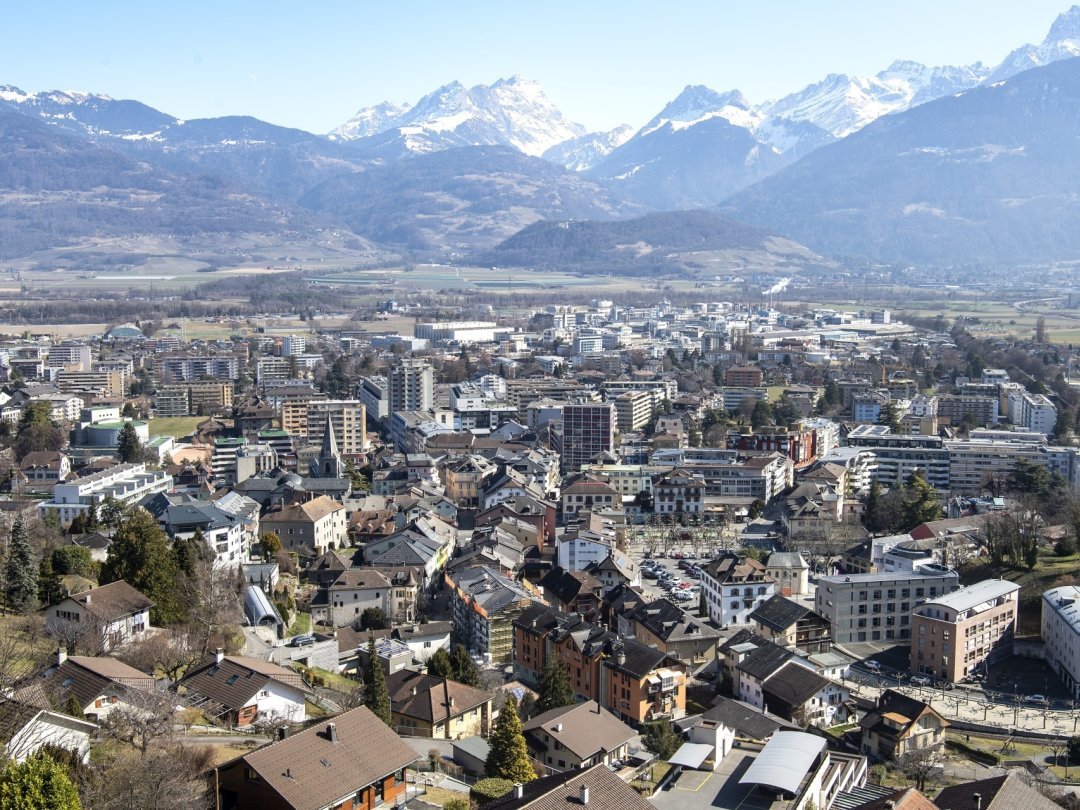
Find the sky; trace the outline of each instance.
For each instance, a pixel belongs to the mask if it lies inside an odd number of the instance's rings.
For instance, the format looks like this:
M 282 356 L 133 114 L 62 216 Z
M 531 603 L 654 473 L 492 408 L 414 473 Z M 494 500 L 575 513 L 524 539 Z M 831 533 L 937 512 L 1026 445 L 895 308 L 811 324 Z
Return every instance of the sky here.
M 182 119 L 249 114 L 272 123 L 325 134 L 362 108 L 382 101 L 411 102 L 453 79 L 469 86 L 519 74 L 538 81 L 563 114 L 593 130 L 644 124 L 688 84 L 704 84 L 716 90 L 740 89 L 753 104 L 787 94 L 834 72 L 868 76 L 900 58 L 931 64 L 998 63 L 1010 50 L 1029 42 L 1039 43 L 1068 3 L 1043 0 L 735 0 L 644 2 L 633 0 L 568 0 L 476 2 L 458 0 L 395 2 L 192 0 L 185 2 L 40 1 L 7 4 L 2 16 L 5 34 L 0 56 L 0 82 L 28 91 L 78 90 L 136 99 Z

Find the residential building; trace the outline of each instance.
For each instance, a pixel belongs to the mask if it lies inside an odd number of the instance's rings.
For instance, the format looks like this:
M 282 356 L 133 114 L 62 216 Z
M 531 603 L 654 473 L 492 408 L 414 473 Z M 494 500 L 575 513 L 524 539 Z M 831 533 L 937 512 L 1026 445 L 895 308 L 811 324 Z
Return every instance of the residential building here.
M 722 628 L 731 625 L 745 625 L 750 623 L 750 614 L 776 593 L 776 582 L 768 575 L 765 565 L 751 557 L 741 556 L 731 552 L 724 552 L 722 556 L 705 566 L 701 575 L 701 590 L 705 597 L 706 605 L 711 620 Z
M 312 399 L 307 401 L 297 400 L 283 403 L 281 410 L 282 427 L 293 439 L 313 445 L 322 442 L 329 419 L 338 451 L 345 460 L 358 461 L 368 449 L 365 408 L 361 400 L 328 400 Z
M 614 453 L 617 418 L 615 407 L 612 403 L 566 404 L 563 409 L 561 468 L 564 474 L 579 472 L 583 466 L 594 462 L 598 455 Z
M 538 583 L 547 602 L 566 613 L 577 613 L 586 621 L 591 622 L 596 620 L 600 606 L 604 587 L 602 583 L 590 574 L 584 571 L 566 570 L 556 566 Z
M 357 389 L 357 398 L 364 405 L 367 418 L 380 422 L 388 417 L 390 412 L 389 403 L 389 380 L 384 376 L 363 377 Z
M 686 470 L 677 468 L 659 476 L 653 483 L 653 511 L 659 514 L 700 514 L 704 512 L 706 487 L 702 478 Z
M 226 763 L 215 768 L 213 781 L 221 810 L 242 810 L 253 806 L 270 810 L 373 810 L 380 807 L 397 806 L 404 797 L 406 785 L 405 769 L 421 757 L 366 707 L 358 707 Z
M 176 685 L 181 694 L 186 696 L 188 705 L 199 709 L 209 717 L 220 720 L 232 726 L 243 727 L 259 721 L 283 721 L 289 723 L 303 722 L 306 715 L 305 703 L 308 693 L 300 673 L 258 658 L 241 656 L 226 656 L 219 649 L 215 654 L 190 667 Z
M 97 726 L 88 720 L 74 717 L 68 714 L 48 710 L 20 700 L 8 698 L 4 702 L 4 723 L 0 735 L 0 744 L 7 759 L 19 764 L 46 748 L 57 748 L 67 751 L 85 765 L 89 760 L 91 734 L 97 731 Z
M 429 737 L 433 739 L 457 740 L 480 735 L 487 736 L 493 722 L 492 693 L 441 677 L 406 669 L 391 674 L 387 680 L 394 728 L 398 733 L 412 737 Z
M 1042 596 L 1041 633 L 1045 646 L 1047 661 L 1063 682 L 1075 699 L 1080 699 L 1080 586 L 1066 585 L 1046 591 Z
M 825 576 L 819 578 L 815 598 L 815 611 L 830 622 L 834 644 L 870 641 L 907 640 L 911 638 L 911 617 L 913 609 L 924 602 L 955 591 L 959 587 L 957 572 L 937 564 L 921 566 L 913 572 L 901 571 Z
M 646 721 L 663 717 L 677 719 L 685 715 L 686 666 L 672 656 L 630 638 L 621 638 L 616 633 L 544 605 L 534 605 L 521 613 L 513 622 L 514 643 L 513 658 L 515 676 L 527 684 L 538 685 L 548 655 L 559 656 L 567 667 L 571 686 L 578 701 L 594 700 L 629 724 L 637 726 Z
M 445 578 L 445 583 L 450 589 L 450 606 L 457 640 L 466 646 L 472 654 L 480 656 L 487 662 L 503 665 L 511 662 L 514 650 L 514 636 L 513 621 L 524 611 L 543 600 L 527 581 L 517 582 L 490 568 L 482 566 L 463 570 Z
M 169 491 L 173 483 L 173 478 L 162 470 L 148 470 L 145 464 L 140 462 L 116 465 L 64 483 L 59 483 L 54 487 L 52 500 L 40 504 L 41 511 L 54 511 L 63 525 L 68 525 L 76 516 L 85 512 L 92 501 L 99 504 L 108 498 L 113 498 L 128 506 L 135 504 L 151 494 Z
M 57 705 L 68 706 L 73 699 L 81 709 L 86 719 L 97 722 L 105 718 L 115 707 L 124 706 L 136 710 L 145 709 L 146 704 L 140 695 L 156 694 L 155 678 L 114 658 L 106 656 L 69 656 L 62 645 L 56 655 L 56 663 L 46 669 L 40 680 L 35 680 L 28 688 L 18 690 L 16 696 L 31 701 L 29 693 L 33 689 L 40 698 L 42 693 L 56 700 Z
M 524 725 L 524 733 L 531 755 L 551 772 L 588 768 L 598 764 L 609 765 L 627 757 L 629 743 L 638 733 L 592 699 L 585 702 L 553 709 L 530 718 Z
M 348 540 L 346 510 L 341 504 L 323 494 L 305 502 L 279 506 L 267 512 L 261 519 L 262 528 L 267 532 L 273 532 L 277 534 L 286 550 L 296 551 L 305 556 L 314 557 L 326 552 L 331 546 L 344 547 Z
M 931 676 L 936 680 L 956 683 L 1013 654 L 1013 638 L 1017 621 L 1020 585 L 1005 580 L 990 579 L 927 601 L 913 609 L 910 660 L 912 672 Z
M 691 671 L 696 671 L 704 665 L 716 659 L 718 643 L 721 637 L 721 631 L 709 623 L 694 617 L 667 599 L 661 599 L 639 606 L 631 615 L 634 637 L 643 644 L 653 646 L 686 664 Z
M 389 388 L 388 407 L 388 414 L 403 411 L 427 411 L 432 409 L 434 402 L 434 372 L 432 366 L 424 360 L 416 358 L 403 358 L 391 368 L 388 377 Z
M 861 753 L 876 760 L 896 760 L 908 752 L 930 748 L 940 748 L 944 742 L 944 731 L 949 725 L 947 719 L 928 704 L 895 690 L 886 689 L 879 696 L 876 708 L 858 721 L 861 729 Z
M 810 654 L 828 651 L 832 645 L 829 622 L 804 605 L 777 594 L 763 603 L 749 615 L 751 622 L 762 636 L 779 645 L 788 648 L 796 648 Z
M 644 429 L 652 419 L 656 407 L 658 403 L 656 394 L 652 391 L 646 390 L 635 390 L 620 393 L 611 400 L 615 406 L 618 430 L 623 433 L 635 432 Z
M 942 789 L 934 799 L 933 808 L 946 808 L 950 810 L 1033 810 L 1058 810 L 1061 805 L 1046 796 L 1037 785 L 1028 783 L 1023 777 L 1012 771 L 1005 774 L 949 786 Z M 897 805 L 897 810 L 907 810 Z M 913 810 L 922 810 L 917 807 Z
M 943 440 L 939 436 L 913 435 L 894 433 L 886 425 L 861 425 L 849 431 L 846 442 L 849 447 L 865 448 L 874 454 L 876 469 L 873 474 L 875 479 L 887 487 L 904 484 L 910 475 L 916 471 L 921 472 L 935 489 L 948 492 L 950 488 L 950 454 Z
M 848 719 L 850 714 L 848 706 L 850 692 L 846 686 L 824 677 L 806 666 L 794 660 L 786 663 L 763 679 L 760 689 L 762 708 L 780 717 L 794 722 L 803 727 L 812 725 L 824 728 L 833 726 Z M 758 707 L 754 697 L 746 701 Z
M 575 810 L 584 805 L 606 810 L 654 810 L 654 806 L 637 791 L 602 763 L 585 770 L 570 769 L 560 773 L 555 773 L 515 787 L 503 797 L 486 805 L 487 810 Z
M 622 500 L 618 492 L 600 476 L 589 473 L 583 473 L 571 478 L 561 492 L 561 507 L 564 520 L 572 519 L 580 511 L 588 512 L 601 508 L 621 508 Z
M 761 368 L 757 366 L 739 366 L 737 365 L 726 368 L 724 385 L 732 387 L 760 387 L 763 383 L 763 372 Z
M 151 628 L 149 614 L 155 603 L 124 581 L 120 580 L 69 596 L 45 610 L 46 629 L 54 637 L 69 645 L 98 652 L 108 652 L 132 641 L 142 640 Z

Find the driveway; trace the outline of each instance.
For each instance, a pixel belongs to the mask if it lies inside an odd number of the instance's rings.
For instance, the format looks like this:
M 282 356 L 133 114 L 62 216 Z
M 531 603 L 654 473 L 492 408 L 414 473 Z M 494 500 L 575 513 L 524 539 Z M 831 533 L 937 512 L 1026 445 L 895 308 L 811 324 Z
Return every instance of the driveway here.
M 685 770 L 666 787 L 648 800 L 662 810 L 711 810 L 716 807 L 732 810 L 780 810 L 790 804 L 785 801 L 776 801 L 772 795 L 763 793 L 751 786 L 739 784 L 739 780 L 756 757 L 756 752 L 737 748 L 724 758 L 717 772 Z

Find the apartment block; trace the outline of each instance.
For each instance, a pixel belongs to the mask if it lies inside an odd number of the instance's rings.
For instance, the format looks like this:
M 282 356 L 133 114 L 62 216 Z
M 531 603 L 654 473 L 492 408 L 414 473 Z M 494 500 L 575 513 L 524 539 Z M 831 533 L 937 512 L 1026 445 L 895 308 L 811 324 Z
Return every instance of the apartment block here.
M 954 592 L 958 587 L 958 574 L 943 566 L 935 564 L 920 567 L 914 571 L 885 572 L 827 576 L 819 578 L 814 609 L 831 623 L 834 643 L 840 644 L 870 641 L 905 640 L 911 638 L 911 618 L 913 610 L 924 602 Z
M 1060 677 L 1075 699 L 1080 699 L 1080 586 L 1068 585 L 1052 589 L 1042 593 L 1041 635 L 1045 644 L 1046 660 Z
M 406 357 L 390 370 L 388 378 L 389 386 L 388 410 L 390 414 L 401 411 L 423 411 L 432 410 L 434 403 L 434 372 L 432 366 L 424 360 Z
M 925 602 L 915 608 L 912 617 L 910 662 L 912 671 L 944 681 L 955 683 L 1012 654 L 1012 642 L 1016 625 L 1020 585 L 993 578 Z
M 571 473 L 579 471 L 583 465 L 591 463 L 600 453 L 612 453 L 615 447 L 616 413 L 615 406 L 610 403 L 598 403 L 594 404 L 567 404 L 563 409 L 563 421 L 561 465 L 563 473 Z
M 55 486 L 52 500 L 39 505 L 42 511 L 55 511 L 63 525 L 69 524 L 75 517 L 88 509 L 91 502 L 99 504 L 107 498 L 113 498 L 126 505 L 138 503 L 144 496 L 171 490 L 173 478 L 162 470 L 148 470 L 143 462 L 119 465 Z

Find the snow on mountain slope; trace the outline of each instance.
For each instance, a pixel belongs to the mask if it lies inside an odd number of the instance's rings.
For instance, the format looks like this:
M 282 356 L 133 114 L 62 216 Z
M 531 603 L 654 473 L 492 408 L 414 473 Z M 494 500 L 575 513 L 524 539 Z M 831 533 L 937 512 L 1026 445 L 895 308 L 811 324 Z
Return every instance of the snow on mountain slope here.
M 1080 55 L 1080 6 L 1075 5 L 1056 18 L 1043 42 L 1038 46 L 1027 44 L 1011 52 L 1002 62 L 986 79 L 987 84 L 1004 80 L 1023 71 Z
M 913 61 L 897 61 L 874 76 L 864 77 L 833 74 L 777 101 L 763 105 L 763 110 L 770 116 L 793 121 L 811 122 L 837 137 L 845 137 L 881 116 L 905 110 L 917 104 L 974 87 L 987 77 L 989 70 L 980 63 L 961 67 L 929 67 Z
M 573 171 L 583 172 L 591 168 L 634 135 L 634 129 L 629 125 L 625 124 L 607 132 L 593 132 L 563 142 L 551 147 L 541 155 L 544 159 L 563 166 Z
M 395 115 L 389 103 L 363 109 L 330 135 L 336 139 L 361 141 L 366 138 L 378 138 L 381 146 L 396 129 L 404 149 L 413 152 L 428 152 L 464 145 L 510 145 L 529 155 L 538 156 L 553 146 L 585 134 L 585 128 L 568 120 L 546 96 L 537 82 L 515 75 L 508 79 L 501 79 L 490 85 L 480 85 L 467 89 L 459 82 L 452 82 L 423 97 L 414 106 L 401 108 L 401 112 Z
M 736 126 L 753 131 L 760 121 L 761 116 L 755 112 L 742 94 L 737 90 L 720 93 L 702 85 L 687 85 L 677 97 L 666 105 L 662 111 L 645 125 L 634 137 L 643 137 L 667 124 L 671 124 L 671 129 L 675 131 L 687 128 L 710 118 L 719 117 Z

